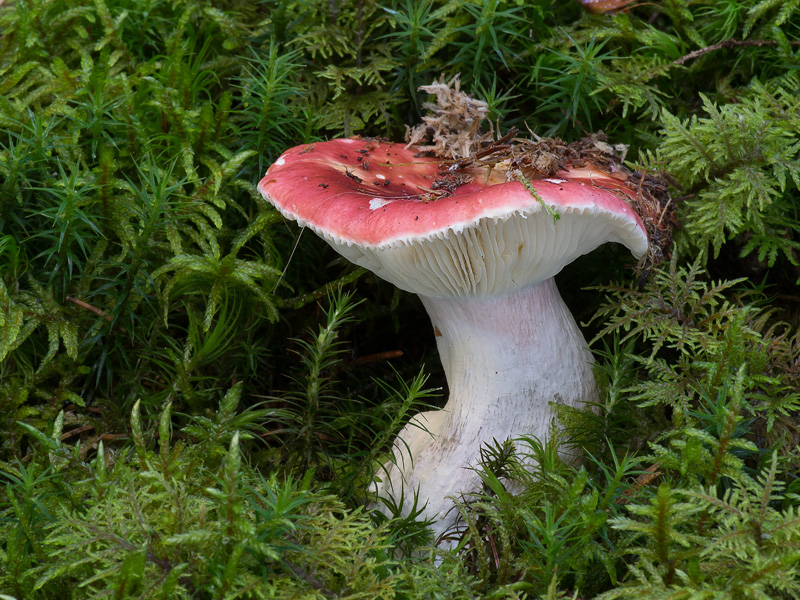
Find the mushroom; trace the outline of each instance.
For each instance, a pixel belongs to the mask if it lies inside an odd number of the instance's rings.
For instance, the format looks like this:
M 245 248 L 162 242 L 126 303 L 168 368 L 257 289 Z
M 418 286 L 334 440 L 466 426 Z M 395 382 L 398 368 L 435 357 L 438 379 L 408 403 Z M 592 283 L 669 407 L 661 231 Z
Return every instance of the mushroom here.
M 445 408 L 418 414 L 399 434 L 393 463 L 388 464 L 376 488 L 379 494 L 397 502 L 418 492 L 419 505 L 427 503 L 422 515 L 437 520 L 433 530 L 439 534 L 455 523 L 452 496 L 476 490 L 479 478 L 469 467 L 479 461 L 481 444 L 525 434 L 545 440 L 550 433 L 554 416 L 551 402 L 576 407 L 599 399 L 591 368 L 593 360 L 582 334 L 558 292 L 552 276 L 576 258 L 609 241 L 622 243 L 638 258 L 648 250 L 648 238 L 643 223 L 628 203 L 636 196 L 623 181 L 590 167 L 559 171 L 553 178 L 508 182 L 502 169 L 451 172 L 440 169 L 441 159 L 418 155 L 403 145 L 365 139 L 340 139 L 292 148 L 279 157 L 259 184 L 260 193 L 288 218 L 312 230 L 345 257 L 404 290 L 418 294 L 430 317 L 450 392 Z

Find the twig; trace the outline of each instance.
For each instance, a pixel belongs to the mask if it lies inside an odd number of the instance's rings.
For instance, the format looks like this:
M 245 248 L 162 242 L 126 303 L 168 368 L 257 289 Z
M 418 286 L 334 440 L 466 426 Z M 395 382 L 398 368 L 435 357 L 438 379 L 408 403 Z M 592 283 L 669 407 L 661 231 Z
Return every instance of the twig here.
M 687 62 L 703 55 L 709 52 L 715 51 L 724 48 L 730 48 L 742 46 L 755 46 L 759 47 L 767 45 L 776 45 L 777 42 L 770 40 L 734 40 L 730 39 L 719 43 L 696 50 L 674 61 L 672 65 L 682 65 Z M 793 45 L 800 44 L 800 41 L 790 41 L 789 43 Z
M 298 246 L 305 227 L 302 227 L 296 239 L 286 264 L 284 268 L 270 293 L 274 294 L 276 290 L 282 281 L 296 250 Z
M 129 439 L 129 435 L 124 433 L 116 434 L 112 434 L 103 434 L 100 436 L 100 440 L 105 441 L 125 440 Z
M 348 361 L 344 361 L 344 366 L 351 367 L 360 366 L 366 364 L 390 359 L 399 357 L 404 354 L 401 350 L 390 350 L 392 351 L 387 351 L 364 356 Z
M 264 438 L 276 435 L 281 435 L 292 431 L 292 429 L 286 428 L 269 431 L 259 434 L 259 437 Z M 321 432 L 314 432 L 313 434 L 319 439 L 326 442 L 342 442 L 341 438 L 339 438 L 325 434 Z
M 487 538 L 490 544 L 490 545 L 495 563 L 495 566 L 498 571 L 500 570 L 501 566 L 499 554 L 495 543 L 492 528 L 488 522 L 485 527 L 487 534 Z
M 88 425 L 79 427 L 62 434 L 60 439 L 63 441 L 80 434 L 94 429 L 94 425 Z
M 660 466 L 658 462 L 649 467 L 638 477 L 634 483 L 634 486 L 624 491 L 621 497 L 617 498 L 616 503 L 623 505 L 627 504 L 630 498 L 633 494 L 649 484 L 650 482 L 661 474 L 658 470 Z
M 111 323 L 113 323 L 113 318 L 102 310 L 95 307 L 85 302 L 70 296 L 64 298 L 68 301 L 73 303 L 80 307 L 90 311 L 106 320 Z M 123 333 L 127 333 L 127 330 L 121 326 L 117 326 L 119 330 Z
M 312 292 L 297 297 L 284 300 L 282 304 L 285 308 L 297 309 L 334 291 L 339 287 L 347 285 L 351 283 L 368 271 L 362 267 L 358 267 L 348 274 L 338 279 L 323 286 Z
M 517 127 L 512 127 L 507 133 L 496 141 L 472 155 L 456 161 L 445 169 L 449 172 L 462 169 L 472 164 L 476 159 L 480 159 L 497 152 L 509 149 L 509 147 L 506 143 L 516 136 L 519 131 Z
M 287 560 L 283 562 L 296 576 L 308 582 L 313 587 L 318 590 L 327 597 L 334 598 L 338 595 L 334 591 L 330 589 L 317 579 L 300 567 Z
M 73 437 L 94 429 L 94 425 L 86 425 L 71 430 L 61 435 L 61 441 L 65 441 L 72 437 Z M 100 434 L 99 439 L 103 441 L 125 440 L 130 438 L 128 434 Z
M 275 435 L 281 435 L 291 431 L 293 430 L 286 428 L 281 428 L 283 429 L 278 429 L 270 431 L 267 431 L 258 435 L 263 438 L 264 438 Z

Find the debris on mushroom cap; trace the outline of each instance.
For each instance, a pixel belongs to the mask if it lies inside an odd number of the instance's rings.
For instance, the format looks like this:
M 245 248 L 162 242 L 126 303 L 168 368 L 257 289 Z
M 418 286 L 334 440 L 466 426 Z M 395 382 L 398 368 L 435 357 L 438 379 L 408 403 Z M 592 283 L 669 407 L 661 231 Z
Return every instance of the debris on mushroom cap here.
M 529 180 L 551 177 L 557 172 L 586 168 L 594 168 L 600 177 L 610 177 L 625 183 L 626 187 L 634 193 L 629 203 L 642 220 L 647 230 L 650 242 L 648 252 L 639 265 L 639 269 L 645 273 L 662 262 L 667 255 L 672 242 L 672 232 L 678 225 L 675 206 L 669 194 L 666 182 L 655 174 L 629 169 L 623 162 L 628 148 L 623 144 L 610 145 L 602 130 L 569 144 L 559 139 L 535 137 L 534 140 L 515 137 L 517 131 L 513 130 L 513 136 L 509 134 L 470 157 L 462 159 L 447 167 L 448 172 L 457 172 L 466 166 L 505 171 L 508 179 L 514 179 L 525 184 Z
M 622 181 L 590 167 L 553 172 L 553 177 L 532 180 L 529 189 L 508 177 L 505 170 L 464 169 L 453 174 L 441 170 L 441 161 L 433 157 L 419 156 L 401 145 L 375 140 L 341 139 L 297 147 L 287 151 L 271 166 L 258 188 L 283 214 L 343 243 L 379 247 L 408 242 L 412 238 L 427 238 L 444 235 L 449 229 L 458 232 L 484 218 L 502 219 L 515 212 L 532 214 L 552 206 L 557 212 L 591 209 L 623 214 L 638 223 L 638 218 L 628 204 L 635 193 Z M 370 165 L 368 172 L 363 166 L 368 160 Z
M 577 0 L 588 12 L 596 14 L 613 13 L 623 9 L 636 0 Z
M 406 135 L 407 148 L 415 145 L 418 152 L 430 152 L 436 156 L 457 159 L 471 156 L 485 145 L 491 143 L 494 139 L 492 126 L 486 134 L 480 130 L 481 123 L 488 115 L 488 103 L 473 98 L 461 90 L 459 76 L 457 75 L 445 83 L 443 79 L 418 89 L 436 95 L 436 104 L 424 102 L 423 107 L 430 113 L 423 117 L 423 123 L 407 130 Z
M 630 203 L 644 222 L 650 241 L 647 256 L 640 261 L 639 269 L 645 273 L 666 258 L 672 241 L 672 232 L 678 225 L 675 206 L 671 199 L 664 181 L 654 174 L 629 170 L 624 164 L 628 146 L 620 144 L 611 145 L 602 131 L 568 144 L 558 139 L 544 138 L 525 139 L 517 137 L 517 130 L 513 129 L 495 141 L 491 122 L 487 133 L 482 131 L 481 122 L 488 116 L 488 106 L 485 102 L 474 99 L 461 90 L 459 78 L 455 77 L 445 83 L 443 78 L 419 89 L 434 94 L 437 104 L 425 103 L 422 107 L 429 111 L 422 124 L 406 131 L 407 148 L 415 146 L 418 150 L 449 161 L 440 167 L 443 172 L 434 188 L 450 191 L 463 180 L 464 169 L 482 168 L 488 171 L 505 170 L 507 179 L 519 181 L 528 188 L 528 180 L 552 177 L 558 171 L 589 166 L 624 182 L 635 194 Z M 431 201 L 441 196 L 430 196 Z
M 448 296 L 482 297 L 509 293 L 551 277 L 572 260 L 608 241 L 623 243 L 638 257 L 647 251 L 647 235 L 641 221 L 629 204 L 636 194 L 624 182 L 589 166 L 556 172 L 553 177 L 525 181 L 508 180 L 505 171 L 465 168 L 447 178 L 440 158 L 416 156 L 414 150 L 379 140 L 343 139 L 291 148 L 272 165 L 259 185 L 259 191 L 287 217 L 315 231 L 349 260 L 369 269 L 404 290 L 433 297 Z
M 497 140 L 481 131 L 480 122 L 487 114 L 487 105 L 461 92 L 457 78 L 420 88 L 437 96 L 437 105 L 426 105 L 433 113 L 411 132 L 409 143 L 404 146 L 375 139 L 348 138 L 290 148 L 271 166 L 258 188 L 285 216 L 313 229 L 354 262 L 364 265 L 404 289 L 410 289 L 386 274 L 384 267 L 350 247 L 378 249 L 411 244 L 425 239 L 446 238 L 477 227 L 480 220 L 502 221 L 515 214 L 525 218 L 543 210 L 556 219 L 589 211 L 622 217 L 626 224 L 589 248 L 588 237 L 570 251 L 571 260 L 607 240 L 625 243 L 638 258 L 646 253 L 639 266 L 644 273 L 660 262 L 670 244 L 675 210 L 664 183 L 648 173 L 634 173 L 622 164 L 627 147 L 608 144 L 602 131 L 571 144 L 548 138 L 522 139 L 513 128 Z M 433 146 L 412 145 L 433 136 Z M 560 269 L 566 262 L 560 262 L 545 270 Z M 480 286 L 474 281 L 470 285 L 476 294 Z

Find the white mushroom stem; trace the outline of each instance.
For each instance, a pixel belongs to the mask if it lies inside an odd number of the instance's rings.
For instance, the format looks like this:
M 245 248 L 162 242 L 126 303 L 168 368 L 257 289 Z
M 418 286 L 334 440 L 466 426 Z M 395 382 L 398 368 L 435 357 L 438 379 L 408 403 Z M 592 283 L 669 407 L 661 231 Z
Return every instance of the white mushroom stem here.
M 631 206 L 642 190 L 622 172 L 604 172 L 593 167 L 567 168 L 546 179 L 510 181 L 501 163 L 490 173 L 464 170 L 467 180 L 434 200 L 418 194 L 442 178 L 440 158 L 420 156 L 417 148 L 373 140 L 345 139 L 299 146 L 285 151 L 259 183 L 259 190 L 281 213 L 316 232 L 342 255 L 406 291 L 420 294 L 433 323 L 451 394 L 445 409 L 421 414 L 402 431 L 396 447 L 397 466 L 388 463 L 382 481 L 376 481 L 377 492 L 402 502 L 408 515 L 415 490 L 426 507 L 425 517 L 439 519 L 435 529 L 441 533 L 456 520 L 447 496 L 475 491 L 477 476 L 468 469 L 478 462 L 481 444 L 526 435 L 547 439 L 553 418 L 552 402 L 577 406 L 598 398 L 584 339 L 559 296 L 552 279 L 543 282 L 578 257 L 607 242 L 623 243 L 637 258 L 647 253 L 648 237 L 643 223 Z
M 486 299 L 464 299 L 420 297 L 430 316 L 450 392 L 449 400 L 443 410 L 422 413 L 402 430 L 395 444 L 396 463 L 388 466 L 377 493 L 399 500 L 404 490 L 407 508 L 414 491 L 418 489 L 420 506 L 428 502 L 423 516 L 436 519 L 434 530 L 438 535 L 454 524 L 457 514 L 449 497 L 477 490 L 478 478 L 468 467 L 478 464 L 480 445 L 522 435 L 534 436 L 544 441 L 549 437 L 554 416 L 551 402 L 575 407 L 599 399 L 591 368 L 593 360 L 583 336 L 557 290 L 555 281 L 551 278 L 510 295 Z

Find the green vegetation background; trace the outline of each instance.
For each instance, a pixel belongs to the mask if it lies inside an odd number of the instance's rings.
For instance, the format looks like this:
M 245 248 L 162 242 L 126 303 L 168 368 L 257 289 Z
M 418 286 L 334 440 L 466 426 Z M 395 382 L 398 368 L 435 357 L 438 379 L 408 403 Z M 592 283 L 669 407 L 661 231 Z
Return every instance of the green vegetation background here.
M 5 598 L 574 598 L 800 598 L 800 340 L 798 329 L 800 298 L 800 0 L 655 0 L 614 13 L 591 14 L 573 0 L 298 0 L 7 0 L 0 10 L 0 597 Z M 421 406 L 444 402 L 443 380 L 425 315 L 416 300 L 340 259 L 320 241 L 282 220 L 255 192 L 255 183 L 283 148 L 352 133 L 400 138 L 420 117 L 421 85 L 458 73 L 465 89 L 489 102 L 493 122 L 571 141 L 602 128 L 614 143 L 629 144 L 628 161 L 669 181 L 679 224 L 664 263 L 637 275 L 623 251 L 608 246 L 579 261 L 559 277 L 559 286 L 592 342 L 603 399 L 596 414 L 562 413 L 567 436 L 585 457 L 579 466 L 562 464 L 551 441 L 524 440 L 485 449 L 482 493 L 463 499 L 457 550 L 436 552 L 423 524 L 370 510 L 369 481 L 391 452 L 391 437 Z M 498 476 L 516 478 L 524 492 L 511 497 L 498 482 Z M 399 350 L 404 357 L 377 361 L 377 354 Z M 539 461 L 534 470 L 521 466 L 526 454 Z

